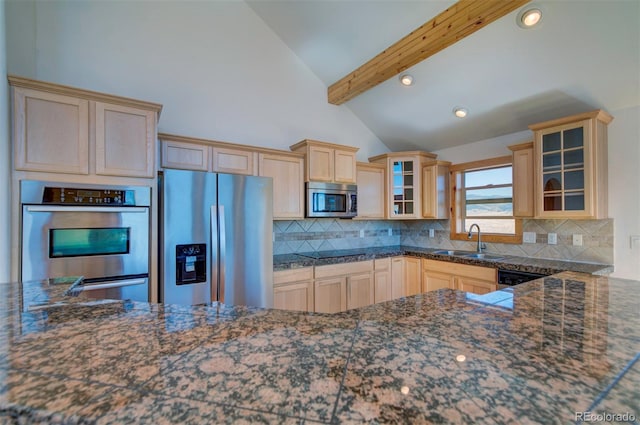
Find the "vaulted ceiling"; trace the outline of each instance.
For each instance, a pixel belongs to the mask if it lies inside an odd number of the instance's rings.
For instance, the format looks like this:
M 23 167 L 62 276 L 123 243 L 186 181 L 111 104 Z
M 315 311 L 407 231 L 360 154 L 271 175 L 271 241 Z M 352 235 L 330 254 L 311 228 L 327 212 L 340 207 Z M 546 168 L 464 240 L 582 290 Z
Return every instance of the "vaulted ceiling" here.
M 415 81 L 411 87 L 402 86 L 396 76 L 337 106 L 350 108 L 391 150 L 408 150 L 419 149 L 431 151 L 526 130 L 529 124 L 599 108 L 609 112 L 640 104 L 640 0 L 564 0 L 560 1 L 533 1 L 543 12 L 543 22 L 533 29 L 522 29 L 515 23 L 518 9 L 408 69 Z M 443 0 L 409 1 L 389 0 L 246 0 L 249 5 L 328 87 L 454 3 Z M 469 109 L 468 118 L 458 119 L 451 112 L 456 105 Z

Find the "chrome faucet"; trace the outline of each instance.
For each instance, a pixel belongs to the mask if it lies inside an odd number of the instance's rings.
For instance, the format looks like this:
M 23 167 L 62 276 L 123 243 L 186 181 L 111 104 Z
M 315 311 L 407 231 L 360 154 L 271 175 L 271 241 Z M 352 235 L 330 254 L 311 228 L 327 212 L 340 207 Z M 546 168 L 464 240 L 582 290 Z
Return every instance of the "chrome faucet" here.
M 481 242 L 481 231 L 479 225 L 474 223 L 470 226 L 468 234 L 468 239 L 472 239 L 472 232 L 474 227 L 478 228 L 477 229 L 477 236 L 478 234 L 477 241 L 477 253 L 482 253 L 483 247 L 482 243 Z

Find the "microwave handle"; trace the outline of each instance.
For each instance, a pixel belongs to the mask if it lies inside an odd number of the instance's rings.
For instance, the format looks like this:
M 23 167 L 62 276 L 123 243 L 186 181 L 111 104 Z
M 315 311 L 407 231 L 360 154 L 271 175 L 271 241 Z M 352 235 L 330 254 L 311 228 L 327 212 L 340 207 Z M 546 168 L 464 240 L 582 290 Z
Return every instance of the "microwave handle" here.
M 346 212 L 348 213 L 352 212 L 352 211 L 357 213 L 357 211 L 354 211 L 354 202 L 353 202 L 355 194 L 351 194 L 351 192 L 348 196 L 348 207 Z M 357 208 L 357 203 L 356 206 Z

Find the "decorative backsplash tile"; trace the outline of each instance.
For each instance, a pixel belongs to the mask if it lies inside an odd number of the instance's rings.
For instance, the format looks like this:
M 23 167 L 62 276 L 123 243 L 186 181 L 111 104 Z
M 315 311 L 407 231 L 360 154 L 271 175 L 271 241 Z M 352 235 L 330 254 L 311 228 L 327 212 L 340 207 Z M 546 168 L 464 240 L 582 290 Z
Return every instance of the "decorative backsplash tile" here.
M 351 220 L 324 218 L 317 219 L 274 221 L 274 254 L 282 254 L 368 247 L 377 247 L 403 245 L 430 248 L 469 250 L 476 250 L 475 242 L 449 240 L 449 220 L 386 221 L 382 220 Z M 544 220 L 524 219 L 523 224 L 523 232 L 536 232 L 536 243 L 528 243 L 519 245 L 494 243 L 487 243 L 487 252 L 538 258 L 556 259 L 613 264 L 613 220 Z M 573 234 L 582 234 L 583 246 L 573 246 Z M 549 233 L 557 233 L 557 245 L 551 245 L 547 243 Z M 434 238 L 429 238 L 429 229 L 434 229 Z

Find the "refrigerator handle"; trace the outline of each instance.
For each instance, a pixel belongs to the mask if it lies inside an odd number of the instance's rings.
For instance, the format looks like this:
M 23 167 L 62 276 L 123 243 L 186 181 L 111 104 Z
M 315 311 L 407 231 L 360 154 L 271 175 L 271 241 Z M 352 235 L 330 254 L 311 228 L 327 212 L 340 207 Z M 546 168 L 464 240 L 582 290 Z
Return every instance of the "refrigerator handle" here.
M 224 207 L 222 205 L 218 207 L 219 235 L 219 278 L 218 283 L 220 296 L 218 301 L 224 302 L 225 275 L 226 251 L 226 230 Z
M 218 249 L 219 245 L 218 244 L 219 239 L 218 230 L 218 206 L 213 204 L 210 208 L 210 226 L 211 230 L 210 251 L 210 271 L 211 299 L 217 301 L 221 299 L 222 295 L 220 292 L 220 286 L 218 280 L 218 258 L 219 254 Z

